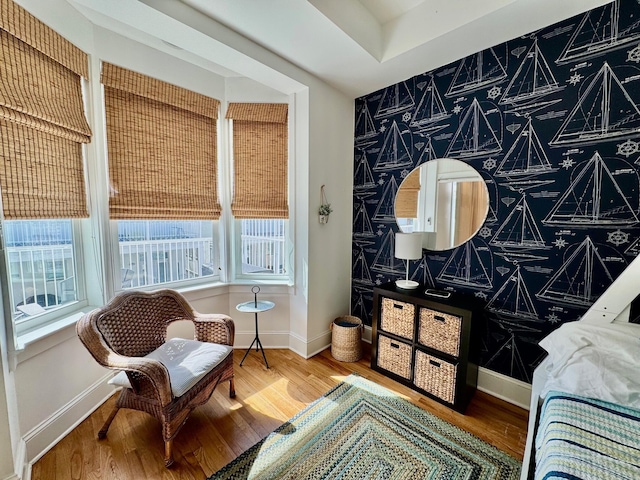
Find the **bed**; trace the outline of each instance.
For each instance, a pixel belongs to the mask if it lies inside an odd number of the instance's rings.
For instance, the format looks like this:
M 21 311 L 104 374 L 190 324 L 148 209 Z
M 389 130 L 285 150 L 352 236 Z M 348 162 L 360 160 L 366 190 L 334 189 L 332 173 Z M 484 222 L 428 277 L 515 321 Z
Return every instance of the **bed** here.
M 521 479 L 585 479 L 601 480 L 640 479 L 640 324 L 622 323 L 576 321 L 563 325 L 541 341 L 540 345 L 549 354 L 534 372 L 527 442 Z

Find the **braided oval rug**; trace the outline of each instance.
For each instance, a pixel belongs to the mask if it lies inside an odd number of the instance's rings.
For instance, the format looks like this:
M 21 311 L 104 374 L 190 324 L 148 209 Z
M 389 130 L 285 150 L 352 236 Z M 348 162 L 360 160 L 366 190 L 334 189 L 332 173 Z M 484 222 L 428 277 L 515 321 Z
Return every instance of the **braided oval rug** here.
M 373 479 L 502 480 L 520 479 L 521 464 L 510 456 L 467 432 L 419 408 L 385 388 L 356 375 L 350 375 L 344 381 L 209 478 L 209 480 L 222 479 L 330 479 L 353 480 Z

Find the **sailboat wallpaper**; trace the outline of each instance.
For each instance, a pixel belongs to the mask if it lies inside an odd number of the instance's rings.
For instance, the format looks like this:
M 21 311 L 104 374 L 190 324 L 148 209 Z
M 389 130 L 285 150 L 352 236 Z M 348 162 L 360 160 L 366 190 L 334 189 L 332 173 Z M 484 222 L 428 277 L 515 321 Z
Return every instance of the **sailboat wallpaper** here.
M 481 343 L 481 366 L 530 383 L 532 372 L 543 356 L 538 341 L 561 324 L 579 319 L 640 251 L 640 2 L 617 0 L 612 3 L 449 64 L 356 99 L 354 202 L 352 313 L 371 326 L 374 287 L 404 276 L 404 264 L 393 257 L 394 234 L 398 231 L 393 202 L 402 182 L 417 166 L 434 159 L 448 157 L 466 162 L 480 173 L 489 190 L 489 216 L 473 239 L 454 249 L 436 252 L 424 250 L 423 260 L 410 262 L 410 276 L 425 286 L 460 292 L 485 301 Z

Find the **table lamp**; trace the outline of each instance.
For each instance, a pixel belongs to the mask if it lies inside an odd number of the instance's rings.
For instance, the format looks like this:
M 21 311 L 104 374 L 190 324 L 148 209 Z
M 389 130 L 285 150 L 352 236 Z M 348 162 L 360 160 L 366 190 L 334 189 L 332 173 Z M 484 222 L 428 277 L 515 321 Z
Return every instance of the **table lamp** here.
M 422 233 L 396 233 L 395 238 L 395 257 L 407 261 L 406 268 L 406 278 L 402 280 L 396 280 L 395 284 L 398 288 L 409 289 L 414 289 L 418 287 L 419 283 L 411 280 L 409 280 L 409 260 L 414 260 L 422 258 Z

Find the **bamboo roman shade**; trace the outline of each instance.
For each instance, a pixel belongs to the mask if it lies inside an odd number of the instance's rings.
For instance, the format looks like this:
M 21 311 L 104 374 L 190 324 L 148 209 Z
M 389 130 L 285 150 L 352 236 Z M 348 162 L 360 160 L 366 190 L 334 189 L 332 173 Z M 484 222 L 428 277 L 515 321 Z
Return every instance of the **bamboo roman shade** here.
M 91 142 L 91 131 L 84 114 L 81 79 L 88 76 L 88 60 L 86 54 L 10 0 L 0 0 L 0 161 L 0 181 L 5 219 L 48 218 L 76 218 L 88 216 L 83 167 L 82 143 Z
M 418 214 L 418 202 L 420 186 L 420 169 L 416 169 L 408 175 L 402 183 L 395 200 L 395 216 L 398 218 L 417 218 Z
M 217 193 L 217 122 L 220 101 L 108 63 L 102 63 L 102 83 L 104 84 L 110 183 L 110 219 L 218 219 L 221 211 Z
M 229 103 L 226 118 L 233 120 L 234 191 L 232 205 L 232 212 L 235 218 L 248 218 L 252 219 L 263 218 L 288 218 L 288 125 L 287 120 L 288 104 Z

